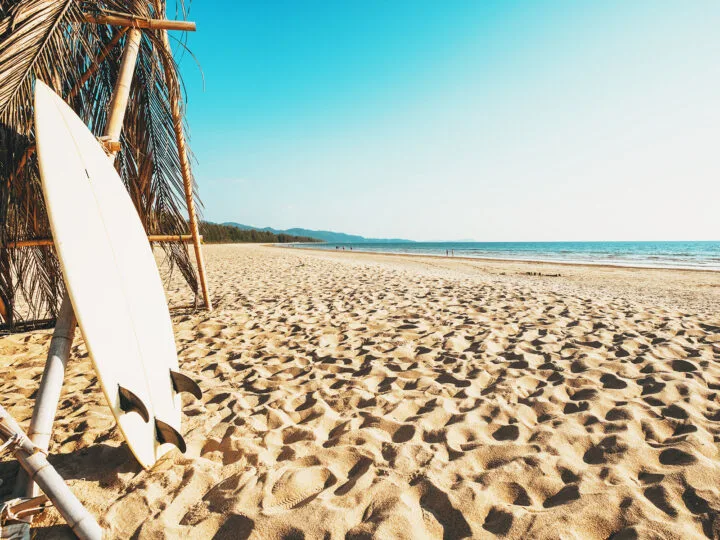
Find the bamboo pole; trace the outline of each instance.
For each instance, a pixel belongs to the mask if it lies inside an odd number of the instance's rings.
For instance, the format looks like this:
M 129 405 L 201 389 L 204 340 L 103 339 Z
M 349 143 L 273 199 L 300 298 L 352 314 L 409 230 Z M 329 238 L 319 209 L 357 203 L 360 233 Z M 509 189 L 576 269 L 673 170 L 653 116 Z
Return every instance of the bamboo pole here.
M 206 279 L 204 259 L 202 251 L 196 213 L 190 165 L 187 152 L 180 108 L 180 91 L 176 77 L 173 71 L 173 63 L 172 52 L 167 32 L 163 30 L 162 35 L 165 57 L 163 64 L 170 97 L 172 114 L 182 173 L 189 219 L 190 230 L 193 240 L 199 279 L 206 308 L 209 312 L 213 309 Z
M 97 24 L 156 30 L 169 30 L 192 31 L 196 31 L 196 23 L 188 21 L 182 21 L 162 19 L 154 19 L 130 15 L 106 14 L 99 15 L 87 14 L 85 16 L 86 22 Z
M 123 53 L 119 72 L 109 107 L 109 114 L 104 136 L 109 138 L 110 141 L 118 141 L 121 133 L 128 102 L 131 85 L 136 65 L 140 42 L 142 35 L 141 31 L 136 28 L 131 28 L 127 34 L 127 40 Z
M 39 239 L 23 240 L 12 242 L 0 247 L 0 249 L 9 249 L 31 247 L 35 247 L 50 246 L 54 245 L 52 238 L 43 238 Z M 148 235 L 148 241 L 151 242 L 167 243 L 172 242 L 179 242 L 188 243 L 194 241 L 193 236 L 189 234 L 180 234 L 178 235 Z M 202 234 L 199 238 L 202 243 L 203 238 Z
M 0 404 L 0 440 L 10 448 L 23 469 L 28 474 L 31 481 L 36 482 L 53 503 L 77 537 L 83 540 L 100 540 L 103 535 L 103 531 L 93 517 L 83 506 L 54 468 L 50 465 L 44 452 L 34 445 L 22 431 L 6 410 Z
M 187 243 L 195 241 L 191 234 L 181 234 L 179 235 L 149 235 L 147 239 L 151 242 L 158 242 L 162 243 L 175 242 L 180 242 Z M 203 238 L 202 236 L 199 236 L 199 240 L 202 242 Z
M 1 248 L 9 249 L 29 247 L 34 247 L 49 246 L 53 245 L 53 240 L 48 238 L 42 238 L 44 239 L 23 240 L 9 243 Z

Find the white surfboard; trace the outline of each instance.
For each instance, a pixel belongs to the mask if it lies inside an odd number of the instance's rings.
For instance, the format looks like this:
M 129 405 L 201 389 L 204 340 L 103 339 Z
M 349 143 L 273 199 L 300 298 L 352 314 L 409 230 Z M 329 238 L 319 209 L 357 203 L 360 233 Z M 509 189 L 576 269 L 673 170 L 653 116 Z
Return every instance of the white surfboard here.
M 172 326 L 161 280 L 153 254 L 138 214 L 121 179 L 100 144 L 73 110 L 44 83 L 37 81 L 35 92 L 35 127 L 37 151 L 45 200 L 55 245 L 65 281 L 77 319 L 105 395 L 131 450 L 142 466 L 149 468 L 175 444 L 185 451 L 181 435 L 181 401 L 177 390 L 188 389 L 191 383 L 170 373 L 179 371 Z

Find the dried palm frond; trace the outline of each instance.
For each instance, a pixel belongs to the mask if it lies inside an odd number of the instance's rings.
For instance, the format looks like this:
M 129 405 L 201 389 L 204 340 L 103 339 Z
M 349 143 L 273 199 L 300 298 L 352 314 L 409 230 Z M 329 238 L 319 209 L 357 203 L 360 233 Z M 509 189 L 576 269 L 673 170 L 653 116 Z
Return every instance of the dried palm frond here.
M 32 93 L 35 79 L 41 79 L 67 100 L 94 133 L 101 134 L 107 120 L 107 107 L 116 81 L 120 56 L 125 37 L 111 27 L 86 23 L 85 14 L 91 12 L 121 12 L 143 17 L 162 17 L 166 8 L 164 1 L 120 0 L 0 0 L 0 317 L 7 326 L 15 321 L 54 317 L 64 288 L 53 247 L 9 248 L 17 241 L 49 237 L 50 233 L 34 152 Z M 179 234 L 187 232 L 183 183 L 170 105 L 170 93 L 177 83 L 177 68 L 164 52 L 161 32 L 151 29 L 143 34 L 136 72 L 124 125 L 120 152 L 116 164 L 149 234 Z M 165 244 L 168 262 L 178 267 L 193 291 L 197 292 L 197 278 L 186 247 L 181 244 Z M 166 78 L 166 67 L 171 67 L 172 80 Z

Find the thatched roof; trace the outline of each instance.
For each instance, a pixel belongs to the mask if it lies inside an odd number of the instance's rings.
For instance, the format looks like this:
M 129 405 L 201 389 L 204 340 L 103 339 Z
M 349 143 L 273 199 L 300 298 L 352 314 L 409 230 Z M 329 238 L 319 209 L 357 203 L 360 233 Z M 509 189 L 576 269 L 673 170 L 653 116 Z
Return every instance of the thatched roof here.
M 97 12 L 121 12 L 151 18 L 165 18 L 165 1 L 106 0 L 100 1 L 63 0 L 0 0 L 0 303 L 0 323 L 8 324 L 55 317 L 63 291 L 63 282 L 53 247 L 7 247 L 18 241 L 50 237 L 50 233 L 34 150 L 32 95 L 35 79 L 41 79 L 67 100 L 94 133 L 102 133 L 107 117 L 109 100 L 114 86 L 125 36 L 122 29 L 85 22 L 86 14 Z M 160 30 L 144 30 L 121 141 L 122 146 L 116 164 L 149 234 L 183 234 L 187 232 L 187 213 L 170 103 L 170 88 L 179 88 L 176 65 L 163 46 Z M 197 292 L 197 279 L 185 245 L 180 243 L 162 243 L 171 264 L 180 271 L 192 289 Z M 165 80 L 168 72 L 173 80 Z

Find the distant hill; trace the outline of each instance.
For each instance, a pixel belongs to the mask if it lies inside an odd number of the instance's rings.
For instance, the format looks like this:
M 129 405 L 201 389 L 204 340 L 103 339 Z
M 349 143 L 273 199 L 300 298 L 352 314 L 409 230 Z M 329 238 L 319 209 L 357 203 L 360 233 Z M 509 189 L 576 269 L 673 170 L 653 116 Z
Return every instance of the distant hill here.
M 368 238 L 361 236 L 329 231 L 314 230 L 299 228 L 293 228 L 285 230 L 280 230 L 268 227 L 260 228 L 250 226 L 234 222 L 225 222 L 223 225 L 235 227 L 242 230 L 252 230 L 268 232 L 275 234 L 283 234 L 297 236 L 307 237 L 329 243 L 385 243 L 408 242 L 413 242 L 412 240 L 402 239 L 388 239 Z
M 208 222 L 201 222 L 199 226 L 200 233 L 203 237 L 204 243 L 280 243 L 303 242 L 320 242 L 317 239 L 305 236 L 299 236 L 282 233 L 277 234 L 269 231 L 248 228 L 244 229 L 233 226 Z

